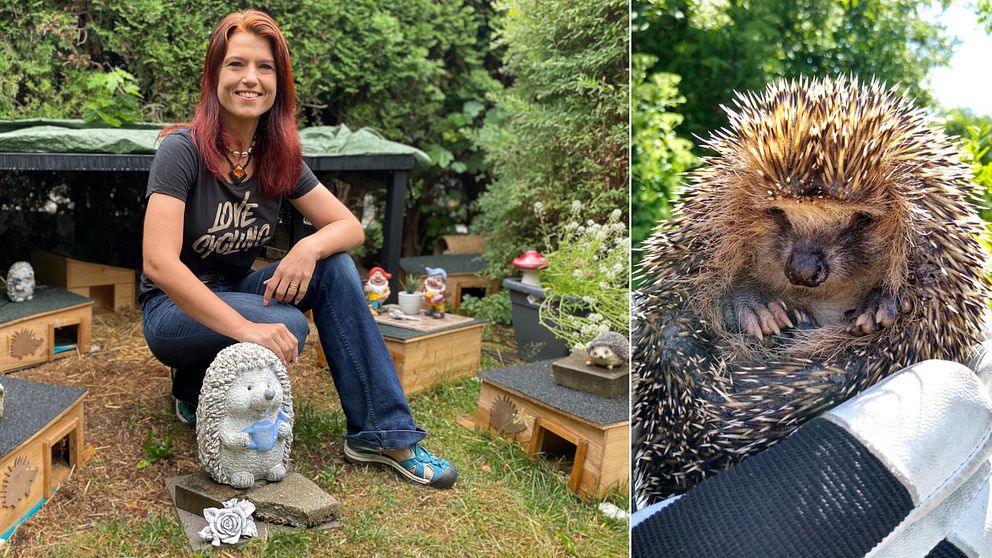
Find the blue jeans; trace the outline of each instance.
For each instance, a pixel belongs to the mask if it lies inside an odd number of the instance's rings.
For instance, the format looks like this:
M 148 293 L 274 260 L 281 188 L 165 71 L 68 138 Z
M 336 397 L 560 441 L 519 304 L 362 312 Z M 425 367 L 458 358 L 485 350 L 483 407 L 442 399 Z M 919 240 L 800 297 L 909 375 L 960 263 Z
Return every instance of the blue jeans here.
M 206 283 L 221 299 L 250 321 L 257 323 L 283 323 L 297 337 L 301 353 L 310 327 L 303 313 L 312 309 L 314 320 L 346 418 L 348 439 L 356 444 L 380 448 L 407 448 L 423 439 L 427 433 L 416 426 L 383 338 L 367 306 L 358 273 L 350 257 L 343 252 L 317 262 L 306 296 L 297 306 L 271 300 L 269 306 L 263 306 L 264 281 L 273 275 L 278 262 L 251 273 L 237 282 L 221 279 Z M 144 334 L 150 350 L 164 364 L 178 369 L 173 385 L 173 395 L 178 399 L 190 402 L 197 401 L 205 370 L 219 351 L 238 341 L 217 333 L 190 318 L 160 291 L 146 300 L 144 306 Z

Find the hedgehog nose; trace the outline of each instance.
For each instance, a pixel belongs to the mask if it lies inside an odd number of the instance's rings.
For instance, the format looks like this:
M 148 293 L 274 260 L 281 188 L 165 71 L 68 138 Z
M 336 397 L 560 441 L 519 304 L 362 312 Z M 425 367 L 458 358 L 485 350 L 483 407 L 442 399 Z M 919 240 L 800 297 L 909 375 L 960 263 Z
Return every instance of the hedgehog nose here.
M 823 255 L 819 250 L 801 247 L 793 250 L 787 263 L 785 273 L 790 282 L 795 285 L 815 287 L 822 283 L 827 278 L 829 270 Z
M 270 400 L 274 399 L 275 395 L 275 390 L 268 386 L 264 393 L 264 396 L 266 400 Z

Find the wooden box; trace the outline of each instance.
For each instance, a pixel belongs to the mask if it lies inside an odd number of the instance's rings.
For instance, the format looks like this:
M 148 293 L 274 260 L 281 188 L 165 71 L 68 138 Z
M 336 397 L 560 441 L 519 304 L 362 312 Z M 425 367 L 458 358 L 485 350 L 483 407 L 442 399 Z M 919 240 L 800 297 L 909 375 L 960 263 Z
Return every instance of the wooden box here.
M 74 293 L 95 300 L 95 309 L 115 311 L 135 307 L 136 298 L 135 293 L 136 278 L 134 270 L 78 260 L 46 252 L 37 251 L 31 254 L 31 262 L 35 272 L 36 280 L 40 283 L 60 286 Z
M 45 285 L 38 285 L 32 300 L 18 303 L 8 303 L 0 308 L 0 372 L 7 372 L 48 362 L 58 358 L 88 352 L 90 348 L 93 301 L 61 289 Z
M 92 453 L 92 448 L 84 448 L 84 422 L 83 401 L 86 391 L 82 388 L 49 385 L 22 379 L 8 377 L 1 379 L 6 392 L 4 414 L 0 421 L 0 541 L 7 539 L 19 523 L 31 516 L 55 491 L 59 484 L 66 480 L 74 469 L 80 468 Z
M 626 494 L 629 486 L 629 411 L 627 398 L 621 397 L 609 399 L 563 387 L 554 383 L 551 361 L 541 361 L 521 366 L 480 372 L 482 383 L 475 424 L 482 430 L 518 441 L 530 455 L 555 455 L 572 462 L 568 485 L 570 490 L 586 498 L 598 499 L 612 493 Z
M 439 383 L 452 381 L 473 376 L 478 372 L 481 362 L 481 351 L 484 322 L 459 316 L 449 316 L 458 320 L 455 324 L 432 331 L 419 331 L 378 323 L 379 327 L 399 377 L 404 393 L 408 396 L 427 390 Z M 328 366 L 318 339 L 317 346 L 318 363 Z

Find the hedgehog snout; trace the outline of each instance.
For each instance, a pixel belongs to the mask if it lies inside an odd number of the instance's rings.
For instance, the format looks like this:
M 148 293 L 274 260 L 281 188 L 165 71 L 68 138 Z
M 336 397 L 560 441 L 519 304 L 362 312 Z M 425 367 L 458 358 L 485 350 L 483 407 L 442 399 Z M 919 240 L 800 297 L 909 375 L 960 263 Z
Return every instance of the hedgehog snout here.
M 818 249 L 807 246 L 800 246 L 793 249 L 785 268 L 785 275 L 792 284 L 809 287 L 815 287 L 825 281 L 829 274 L 829 268 L 822 252 Z
M 264 396 L 267 401 L 269 401 L 273 400 L 276 394 L 274 389 L 271 387 L 267 387 L 264 393 Z

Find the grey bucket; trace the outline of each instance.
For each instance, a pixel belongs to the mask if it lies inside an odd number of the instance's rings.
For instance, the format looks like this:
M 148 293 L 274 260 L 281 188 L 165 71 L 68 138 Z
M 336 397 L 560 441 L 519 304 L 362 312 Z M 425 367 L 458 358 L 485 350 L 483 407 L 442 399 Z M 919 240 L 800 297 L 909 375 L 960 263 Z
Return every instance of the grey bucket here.
M 539 308 L 545 297 L 543 288 L 522 283 L 519 279 L 508 278 L 503 280 L 502 284 L 510 293 L 513 326 L 518 349 L 517 353 L 519 357 L 529 362 L 559 358 L 569 355 L 569 348 L 565 342 L 555 337 L 553 333 L 541 324 L 539 320 Z

